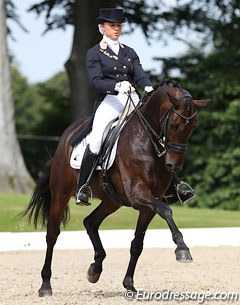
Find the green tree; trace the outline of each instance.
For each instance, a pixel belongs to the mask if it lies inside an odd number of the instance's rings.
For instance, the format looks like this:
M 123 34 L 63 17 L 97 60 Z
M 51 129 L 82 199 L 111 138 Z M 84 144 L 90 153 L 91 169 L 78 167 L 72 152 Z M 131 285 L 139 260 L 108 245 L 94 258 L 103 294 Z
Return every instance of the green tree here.
M 14 106 L 12 93 L 9 56 L 6 36 L 7 36 L 6 13 L 6 1 L 0 0 L 0 134 L 1 150 L 0 169 L 1 167 L 0 176 L 0 191 L 9 192 L 13 191 L 18 192 L 30 192 L 33 186 L 33 181 L 29 174 L 25 165 L 16 135 L 14 115 Z M 9 0 L 7 4 L 12 3 Z
M 70 124 L 71 120 L 69 107 L 69 102 L 70 94 L 66 72 L 60 72 L 58 73 L 50 79 L 44 82 L 35 84 L 29 84 L 25 76 L 23 76 L 17 67 L 13 66 L 11 70 L 13 87 L 13 98 L 15 105 L 16 128 L 18 135 L 37 135 L 56 136 L 60 136 L 65 128 Z
M 58 141 L 58 136 L 60 136 L 65 128 L 69 125 L 71 121 L 69 107 L 69 88 L 66 72 L 60 72 L 46 82 L 30 85 L 24 76 L 20 73 L 16 67 L 12 67 L 13 91 L 13 98 L 15 103 L 16 113 L 16 126 L 21 147 L 27 167 L 33 177 L 37 179 L 42 170 L 47 159 L 54 154 Z
M 33 134 L 45 135 L 54 136 L 60 136 L 64 130 L 69 125 L 71 121 L 71 117 L 69 107 L 70 92 L 69 89 L 67 76 L 65 72 L 60 72 L 47 81 L 36 85 L 38 93 L 42 100 L 42 107 L 39 114 L 41 118 L 37 121 L 35 125 L 32 129 Z
M 13 99 L 15 106 L 15 116 L 16 130 L 18 135 L 28 134 L 32 134 L 33 130 L 35 126 L 42 118 L 40 114 L 44 104 L 44 100 L 39 93 L 38 85 L 30 85 L 28 82 L 26 77 L 22 75 L 18 68 L 16 66 L 12 66 L 11 73 L 12 77 Z
M 173 25 L 176 24 L 175 35 L 186 26 L 202 35 L 196 47 L 188 40 L 190 47 L 188 54 L 175 58 L 161 59 L 163 63 L 163 75 L 171 75 L 177 72 L 179 82 L 193 94 L 196 99 L 205 97 L 213 99 L 211 105 L 199 113 L 200 121 L 200 126 L 191 139 L 191 152 L 187 155 L 185 173 L 190 181 L 195 185 L 199 195 L 194 204 L 198 206 L 219 207 L 231 209 L 240 209 L 239 190 L 238 182 L 240 178 L 239 139 L 239 117 L 240 71 L 239 67 L 240 57 L 239 23 L 240 19 L 239 9 L 240 1 L 217 1 L 196 1 L 180 6 L 167 14 L 172 21 L 172 25 L 168 30 L 173 33 Z

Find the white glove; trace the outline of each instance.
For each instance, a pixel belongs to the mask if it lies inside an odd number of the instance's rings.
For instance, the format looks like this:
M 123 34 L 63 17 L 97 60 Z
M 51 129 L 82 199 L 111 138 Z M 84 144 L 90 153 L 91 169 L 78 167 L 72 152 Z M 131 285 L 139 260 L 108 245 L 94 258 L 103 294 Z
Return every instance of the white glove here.
M 120 93 L 134 92 L 135 90 L 135 88 L 131 86 L 133 85 L 129 84 L 131 83 L 127 81 L 121 81 L 123 82 L 119 82 L 115 85 L 115 89 L 114 87 L 115 91 L 116 91 Z
M 145 86 L 144 89 L 145 92 L 149 93 L 153 91 L 155 89 L 151 86 Z

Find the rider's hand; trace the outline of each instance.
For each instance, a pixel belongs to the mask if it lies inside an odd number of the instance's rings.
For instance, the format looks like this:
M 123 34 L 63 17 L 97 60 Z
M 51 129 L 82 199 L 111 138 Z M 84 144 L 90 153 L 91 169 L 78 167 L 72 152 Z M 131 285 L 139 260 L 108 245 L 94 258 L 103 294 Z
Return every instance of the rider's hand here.
M 123 82 L 119 82 L 115 85 L 115 89 L 114 87 L 115 91 L 116 91 L 120 93 L 130 93 L 135 91 L 135 88 L 131 86 L 133 85 L 129 84 L 131 83 L 127 81 L 121 81 Z
M 155 89 L 151 86 L 145 86 L 144 89 L 145 92 L 149 93 L 153 91 Z

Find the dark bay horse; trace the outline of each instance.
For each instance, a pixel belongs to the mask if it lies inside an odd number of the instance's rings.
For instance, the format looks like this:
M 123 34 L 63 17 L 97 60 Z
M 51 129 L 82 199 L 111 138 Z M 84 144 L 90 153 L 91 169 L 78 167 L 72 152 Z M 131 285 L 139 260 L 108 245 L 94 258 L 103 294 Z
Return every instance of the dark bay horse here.
M 171 231 L 173 240 L 177 246 L 175 252 L 177 261 L 188 262 L 192 260 L 189 249 L 184 242 L 182 234 L 178 229 L 173 219 L 171 209 L 167 203 L 163 200 L 163 196 L 171 184 L 174 174 L 182 169 L 187 143 L 193 131 L 197 125 L 197 109 L 206 106 L 210 100 L 194 100 L 189 92 L 185 90 L 173 81 L 162 81 L 140 110 L 140 116 L 135 112 L 122 130 L 118 144 L 116 157 L 113 165 L 108 171 L 108 175 L 117 194 L 123 205 L 139 210 L 139 215 L 136 227 L 135 236 L 131 244 L 130 259 L 126 274 L 123 281 L 124 288 L 135 291 L 133 278 L 136 265 L 143 248 L 143 241 L 148 225 L 156 214 L 160 215 L 167 223 Z M 72 150 L 71 139 L 85 124 L 87 119 L 82 119 L 69 126 L 62 135 L 57 149 L 48 169 L 36 186 L 33 195 L 25 213 L 34 220 L 36 226 L 40 217 L 47 226 L 47 233 L 46 237 L 47 247 L 45 260 L 41 274 L 43 282 L 39 292 L 39 297 L 53 295 L 50 281 L 51 275 L 51 265 L 54 246 L 60 233 L 60 225 L 68 220 L 68 202 L 76 191 L 78 172 L 70 167 L 70 158 Z M 100 225 L 106 217 L 119 209 L 120 205 L 107 195 L 103 187 L 101 172 L 97 171 L 94 176 L 91 186 L 94 196 L 101 199 L 99 206 L 88 216 L 84 220 L 84 225 L 92 242 L 95 254 L 94 259 L 88 270 L 88 280 L 93 283 L 97 282 L 102 271 L 102 263 L 106 255 L 98 231 Z

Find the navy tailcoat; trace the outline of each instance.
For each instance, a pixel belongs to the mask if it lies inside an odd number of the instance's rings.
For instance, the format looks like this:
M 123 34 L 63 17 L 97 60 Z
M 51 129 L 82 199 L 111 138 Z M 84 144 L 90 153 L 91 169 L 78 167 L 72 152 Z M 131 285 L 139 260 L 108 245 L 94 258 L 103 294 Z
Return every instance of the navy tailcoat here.
M 133 49 L 123 44 L 120 44 L 119 52 L 117 56 L 108 46 L 106 42 L 102 40 L 101 42 L 97 44 L 88 51 L 87 56 L 86 65 L 88 77 L 91 86 L 97 89 L 102 93 L 107 94 L 116 94 L 118 93 L 114 90 L 116 83 L 123 81 L 129 81 L 133 87 L 138 87 L 144 89 L 145 86 L 152 86 L 152 85 L 149 79 L 146 75 L 140 63 L 139 57 Z

